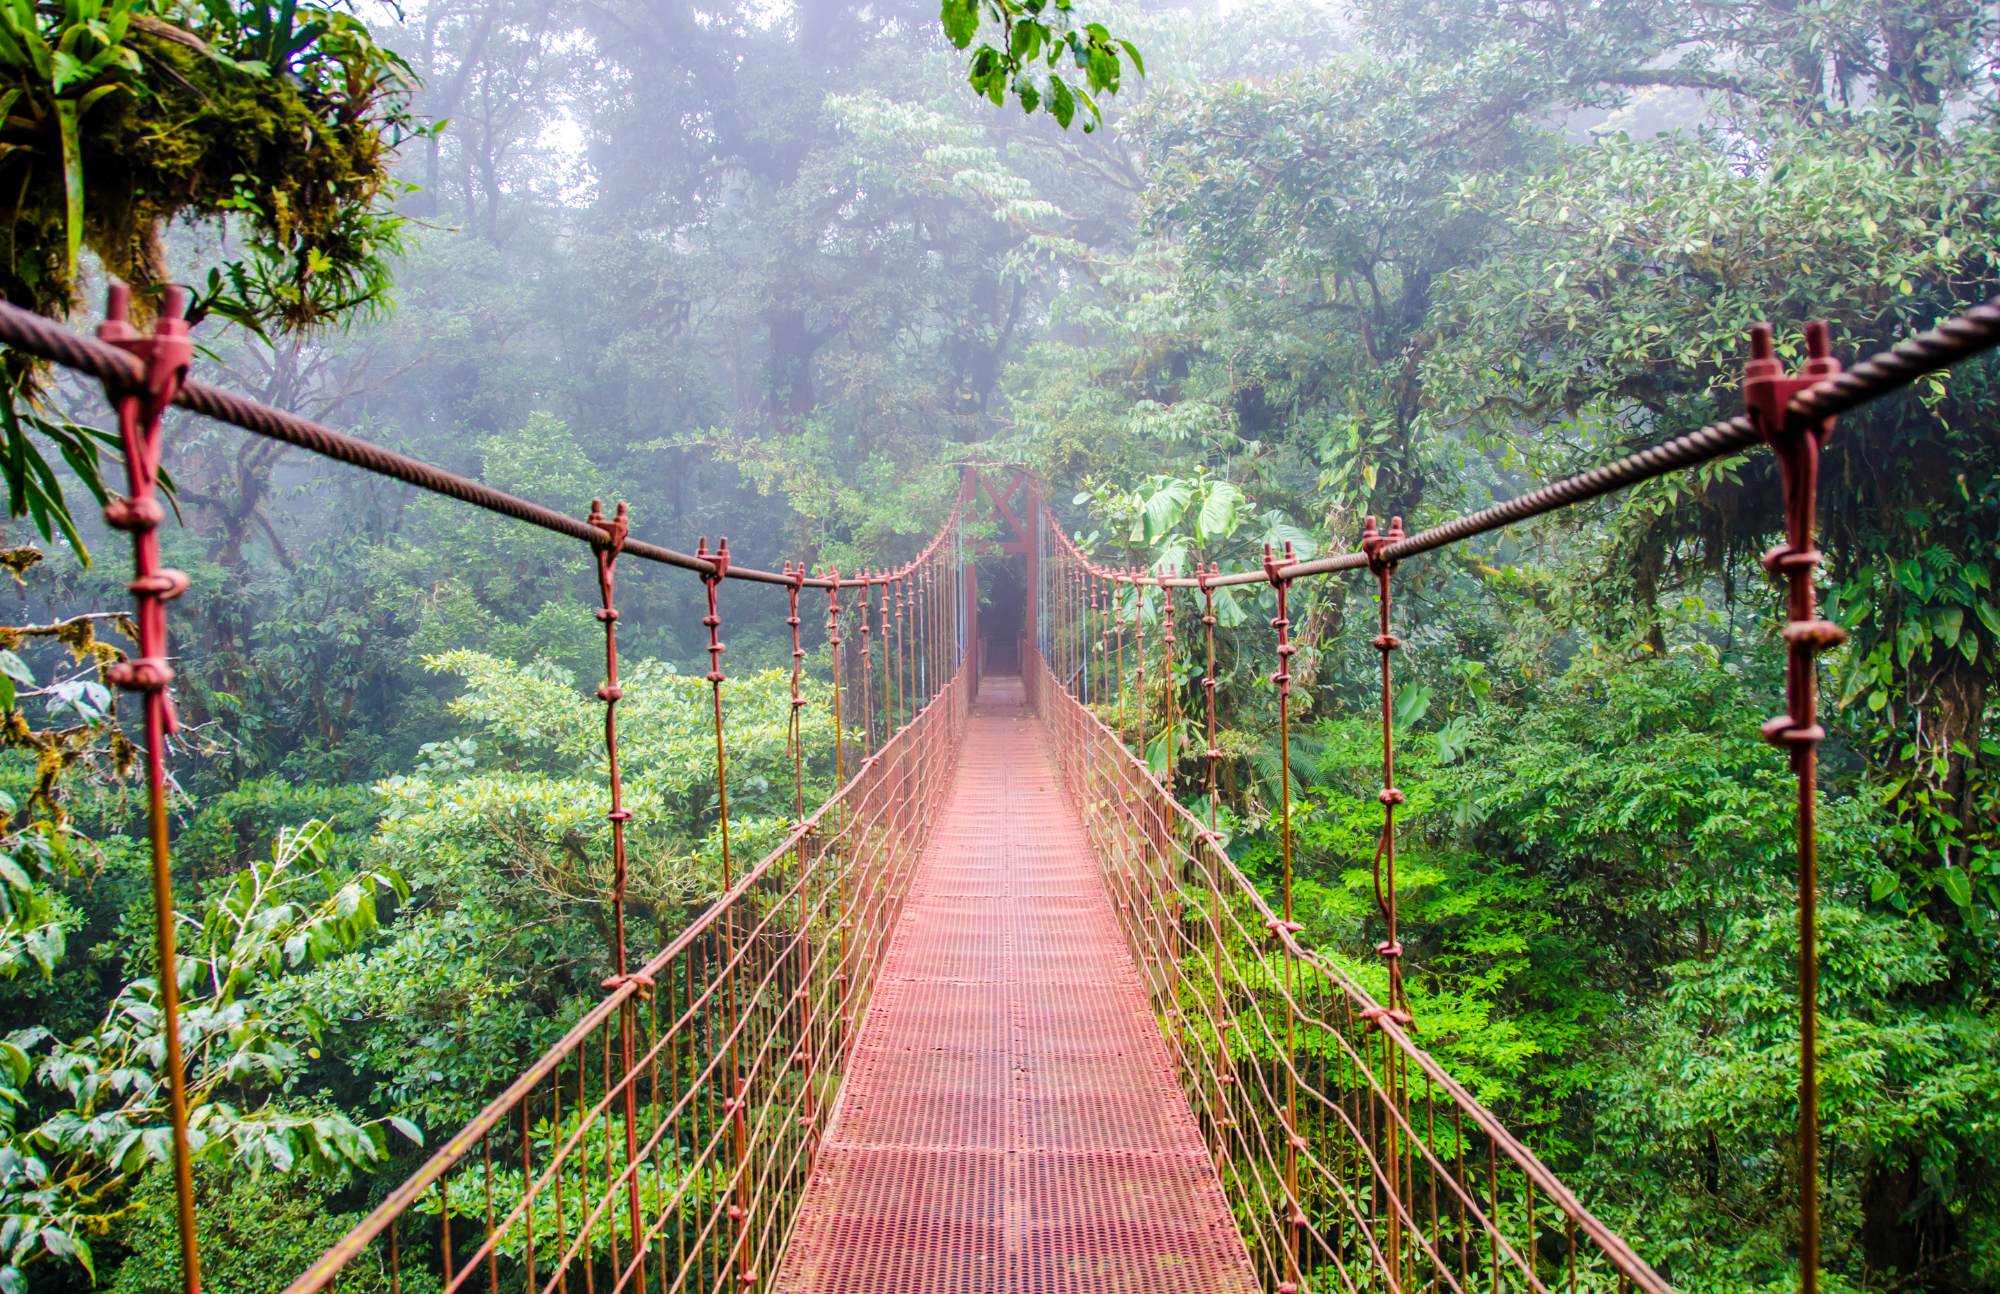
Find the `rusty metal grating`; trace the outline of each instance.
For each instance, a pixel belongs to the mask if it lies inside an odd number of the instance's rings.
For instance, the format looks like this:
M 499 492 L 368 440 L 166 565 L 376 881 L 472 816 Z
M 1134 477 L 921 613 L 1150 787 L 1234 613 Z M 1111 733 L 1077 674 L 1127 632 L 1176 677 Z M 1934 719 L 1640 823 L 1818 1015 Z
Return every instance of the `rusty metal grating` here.
M 776 1287 L 782 1294 L 1084 1294 L 1249 1294 L 1257 1283 L 1084 833 L 1059 786 L 1036 721 L 1025 715 L 1018 679 L 988 678 L 968 730 L 954 785 L 916 875 Z

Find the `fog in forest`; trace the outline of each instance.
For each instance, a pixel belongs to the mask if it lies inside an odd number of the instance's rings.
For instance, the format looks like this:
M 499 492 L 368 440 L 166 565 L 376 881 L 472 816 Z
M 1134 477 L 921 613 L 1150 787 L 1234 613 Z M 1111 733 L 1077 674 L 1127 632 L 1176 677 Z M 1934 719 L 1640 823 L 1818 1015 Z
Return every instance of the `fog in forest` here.
M 1994 295 L 2000 276 L 2000 11 L 1939 0 L 1366 0 L 1196 8 L 1078 1 L 1123 63 L 1085 105 L 1073 60 L 977 86 L 934 5 L 823 0 L 433 0 L 337 8 L 116 2 L 138 14 L 127 107 L 85 115 L 74 209 L 28 72 L 0 145 L 0 193 L 19 189 L 7 299 L 90 327 L 109 277 L 194 289 L 197 377 L 573 516 L 622 500 L 638 539 L 689 553 L 726 535 L 738 564 L 852 571 L 907 561 L 951 513 L 966 462 L 1020 465 L 1048 482 L 1052 522 L 1105 564 L 1181 572 L 1353 549 L 1371 516 L 1420 529 L 1738 413 L 1749 327 L 1771 320 L 1788 363 L 1821 318 L 1849 363 Z M 574 542 L 177 411 L 166 421 L 164 557 L 192 586 L 172 608 L 174 865 L 193 1010 L 240 1011 L 197 1060 L 200 1101 L 226 1105 L 195 1167 L 215 1290 L 279 1290 L 599 999 L 610 962 L 596 568 Z M 1783 705 L 1785 597 L 1757 563 L 1784 530 L 1777 469 L 1760 449 L 1409 562 L 1396 575 L 1402 925 L 1419 1039 L 1678 1290 L 1796 1289 L 1798 1071 L 1790 773 L 1756 725 Z M 1842 419 L 1821 467 L 1822 601 L 1848 642 L 1821 659 L 1825 1289 L 2000 1290 L 2000 800 L 1992 691 L 2000 644 L 2000 386 L 1983 358 Z M 13 609 L 4 638 L 7 826 L 0 1043 L 0 1290 L 176 1290 L 173 1195 L 144 1002 L 154 954 L 143 792 L 89 641 L 112 642 L 130 600 L 127 538 L 101 522 L 83 427 L 111 427 L 96 387 L 8 367 Z M 1246 585 L 1219 612 L 1217 806 L 1231 858 L 1268 894 L 1283 869 L 1277 805 L 1293 801 L 1300 939 L 1378 985 L 1376 581 L 1363 569 L 1298 587 L 1288 781 L 1279 758 L 1270 589 Z M 701 581 L 630 560 L 618 567 L 619 647 L 650 718 L 634 724 L 631 926 L 641 952 L 663 947 L 721 893 Z M 722 588 L 738 852 L 756 858 L 790 829 L 795 784 L 782 721 L 793 649 L 781 590 Z M 1146 720 L 1103 714 L 1147 759 L 1180 709 L 1159 773 L 1186 804 L 1210 803 L 1201 672 L 1183 660 Z M 824 605 L 804 618 L 808 806 L 837 787 Z M 351 882 L 378 896 L 362 915 L 305 916 Z M 254 948 L 230 901 L 302 941 Z M 982 557 L 989 597 L 1021 588 L 1023 566 Z

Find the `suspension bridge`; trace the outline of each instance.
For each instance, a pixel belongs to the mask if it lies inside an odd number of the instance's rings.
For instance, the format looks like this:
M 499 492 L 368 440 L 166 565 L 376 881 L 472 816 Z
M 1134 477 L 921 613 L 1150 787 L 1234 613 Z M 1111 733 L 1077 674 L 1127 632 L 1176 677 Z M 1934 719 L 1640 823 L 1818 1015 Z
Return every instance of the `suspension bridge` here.
M 147 336 L 132 327 L 120 288 L 95 339 L 0 305 L 0 342 L 101 381 L 117 415 L 130 486 L 105 519 L 133 536 L 138 654 L 105 674 L 143 702 L 159 964 L 176 964 L 165 763 L 173 717 L 166 609 L 188 580 L 160 563 L 158 483 L 164 413 L 177 406 L 579 541 L 596 572 L 605 636 L 606 807 L 614 866 L 615 966 L 601 1001 L 288 1288 L 290 1294 L 339 1289 L 562 1291 L 1103 1291 L 1640 1291 L 1667 1294 L 1668 1284 L 1422 1048 L 1403 985 L 1397 906 L 1392 604 L 1398 563 L 1454 542 L 1764 444 L 1779 458 L 1788 534 L 1764 562 L 1790 588 L 1785 708 L 1763 734 L 1789 752 L 1798 790 L 1800 1181 L 1818 1174 L 1814 657 L 1842 639 L 1813 605 L 1817 456 L 1838 415 L 2000 342 L 2000 308 L 1987 304 L 1843 372 L 1820 325 L 1807 327 L 1809 362 L 1787 374 L 1760 327 L 1744 375 L 1745 414 L 1415 535 L 1371 520 L 1354 550 L 1306 561 L 1268 550 L 1259 569 L 1134 570 L 1095 563 L 1050 517 L 1042 484 L 1026 469 L 969 464 L 945 524 L 912 561 L 886 571 L 752 570 L 732 561 L 726 541 L 686 554 L 633 539 L 624 506 L 571 517 L 192 379 L 192 346 L 173 293 Z M 626 804 L 618 757 L 617 565 L 627 558 L 679 568 L 705 584 L 724 892 L 664 949 L 634 965 L 624 932 Z M 1382 702 L 1382 821 L 1373 867 L 1386 992 L 1377 998 L 1301 937 L 1292 907 L 1290 590 L 1302 579 L 1365 569 L 1376 583 Z M 1267 680 L 1278 701 L 1281 872 L 1268 896 L 1232 863 L 1216 826 L 1215 597 L 1240 585 L 1275 593 Z M 723 623 L 756 587 L 784 602 L 792 638 L 794 829 L 774 851 L 745 865 L 731 853 Z M 185 1066 L 171 969 L 160 1000 L 184 1290 L 200 1290 Z M 805 801 L 802 623 L 824 612 L 839 790 L 810 812 Z M 1022 558 L 1026 594 L 982 630 L 978 555 L 992 549 Z M 1166 732 L 1165 769 L 1200 760 L 1208 792 L 1191 807 L 1125 733 Z M 1817 1288 L 1817 1192 L 1801 1198 L 1801 1288 Z M 1175 664 L 1201 670 L 1200 702 L 1185 714 Z M 1172 750 L 1183 724 L 1209 736 L 1205 750 Z

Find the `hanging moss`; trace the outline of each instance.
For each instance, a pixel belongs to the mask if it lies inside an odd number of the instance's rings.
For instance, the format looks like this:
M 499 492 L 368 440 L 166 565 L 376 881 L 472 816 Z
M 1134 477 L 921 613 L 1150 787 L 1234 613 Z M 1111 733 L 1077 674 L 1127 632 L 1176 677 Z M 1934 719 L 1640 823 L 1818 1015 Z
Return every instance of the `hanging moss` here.
M 308 47 L 279 72 L 225 62 L 255 51 L 210 45 L 203 36 L 144 14 L 133 14 L 121 46 L 133 56 L 89 83 L 56 89 L 26 65 L 0 84 L 0 94 L 16 91 L 0 132 L 0 200 L 7 208 L 9 236 L 0 253 L 0 287 L 9 301 L 60 318 L 78 308 L 76 272 L 68 256 L 68 213 L 59 101 L 82 103 L 78 133 L 83 190 L 81 243 L 144 294 L 169 280 L 160 237 L 168 221 L 231 219 L 261 263 L 239 273 L 239 289 L 277 326 L 292 329 L 319 325 L 380 287 L 381 253 L 397 227 L 384 202 L 393 137 L 406 123 L 401 104 L 411 84 L 399 59 L 375 45 L 363 26 L 343 13 L 300 11 L 321 28 Z

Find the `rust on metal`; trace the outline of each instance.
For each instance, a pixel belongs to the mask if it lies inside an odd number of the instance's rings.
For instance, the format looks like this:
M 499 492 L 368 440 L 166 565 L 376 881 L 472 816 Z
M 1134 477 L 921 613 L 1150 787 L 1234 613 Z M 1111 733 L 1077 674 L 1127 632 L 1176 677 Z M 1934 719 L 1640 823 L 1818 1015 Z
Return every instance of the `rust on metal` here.
M 135 598 L 139 656 L 106 667 L 103 677 L 123 691 L 138 693 L 143 702 L 158 993 L 170 1112 L 178 1239 L 184 1294 L 198 1294 L 201 1284 L 188 1127 L 189 1109 L 180 1020 L 176 936 L 166 796 L 166 739 L 178 726 L 169 691 L 174 674 L 167 658 L 167 603 L 185 593 L 190 583 L 185 573 L 163 566 L 157 530 L 165 515 L 157 494 L 163 415 L 182 392 L 193 353 L 182 288 L 169 287 L 151 337 L 142 337 L 129 322 L 130 293 L 124 284 L 110 288 L 106 319 L 99 329 L 99 339 L 139 362 L 139 372 L 105 377 L 106 394 L 116 411 L 128 475 L 128 495 L 110 500 L 103 509 L 106 524 L 132 535 L 135 575 L 127 587 Z
M 1801 1294 L 1816 1294 L 1819 1287 L 1820 1212 L 1819 1189 L 1818 997 L 1816 807 L 1817 744 L 1827 735 L 1817 720 L 1816 655 L 1846 641 L 1845 631 L 1817 615 L 1814 574 L 1823 559 L 1816 547 L 1815 509 L 1820 451 L 1834 430 L 1834 417 L 1803 415 L 1791 409 L 1795 398 L 1839 389 L 1840 362 L 1832 358 L 1827 324 L 1815 320 L 1806 326 L 1808 361 L 1797 376 L 1787 376 L 1776 357 L 1771 325 L 1759 324 L 1752 331 L 1752 358 L 1744 372 L 1744 399 L 1750 421 L 1778 458 L 1785 497 L 1786 540 L 1762 555 L 1763 568 L 1788 584 L 1788 622 L 1781 636 L 1787 645 L 1786 712 L 1762 724 L 1765 739 L 1788 750 L 1795 778 L 1798 927 L 1798 1008 L 1800 1024 L 1799 1146 Z
M 921 1291 L 1254 1291 L 1256 1282 L 1202 1139 L 1089 848 L 1016 677 L 991 676 L 967 728 L 957 775 L 911 885 L 903 920 L 894 934 L 777 1288 L 787 1294 L 892 1294 Z
M 1376 906 L 1385 924 L 1386 938 L 1375 948 L 1386 964 L 1388 991 L 1382 1014 L 1407 1029 L 1414 1021 L 1404 986 L 1403 948 L 1400 940 L 1396 872 L 1395 808 L 1407 799 L 1395 783 L 1393 714 L 1392 655 L 1402 644 L 1391 631 L 1391 578 L 1398 563 L 1381 555 L 1404 538 L 1402 517 L 1393 517 L 1387 532 L 1379 531 L 1375 517 L 1369 516 L 1360 542 L 1378 582 L 1378 632 L 1371 643 L 1380 655 L 1380 683 L 1379 704 L 1383 783 L 1377 795 L 1384 814 L 1371 869 Z

